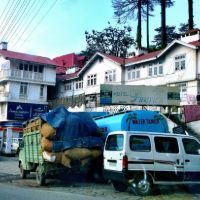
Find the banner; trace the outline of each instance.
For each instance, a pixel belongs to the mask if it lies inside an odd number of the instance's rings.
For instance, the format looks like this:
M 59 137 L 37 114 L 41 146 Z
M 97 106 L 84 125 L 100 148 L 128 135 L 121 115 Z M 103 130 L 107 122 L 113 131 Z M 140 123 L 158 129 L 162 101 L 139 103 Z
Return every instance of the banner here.
M 186 123 L 194 121 L 196 121 L 200 120 L 200 105 L 185 105 L 184 108 L 184 113 L 185 121 Z
M 7 111 L 7 119 L 12 120 L 20 120 L 24 121 L 29 119 L 32 118 L 36 117 L 42 113 L 48 112 L 47 111 L 47 105 L 41 104 L 36 104 L 22 103 L 8 102 Z
M 156 86 L 143 86 L 137 85 L 139 86 L 125 85 L 108 85 L 104 84 L 100 86 L 100 104 L 110 105 L 113 104 L 124 105 L 122 104 L 135 105 L 180 105 L 180 91 L 179 87 Z

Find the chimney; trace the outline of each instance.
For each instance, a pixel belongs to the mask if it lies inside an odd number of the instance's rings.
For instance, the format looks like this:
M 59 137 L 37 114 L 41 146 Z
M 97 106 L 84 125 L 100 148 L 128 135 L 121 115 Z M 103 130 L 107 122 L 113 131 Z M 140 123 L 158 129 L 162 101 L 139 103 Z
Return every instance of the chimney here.
M 8 43 L 6 42 L 1 42 L 0 45 L 1 50 L 5 50 L 6 52 L 7 48 Z
M 196 41 L 200 40 L 200 29 L 192 29 L 194 30 L 190 30 L 185 33 L 181 35 L 181 41 L 188 43 L 195 41 Z

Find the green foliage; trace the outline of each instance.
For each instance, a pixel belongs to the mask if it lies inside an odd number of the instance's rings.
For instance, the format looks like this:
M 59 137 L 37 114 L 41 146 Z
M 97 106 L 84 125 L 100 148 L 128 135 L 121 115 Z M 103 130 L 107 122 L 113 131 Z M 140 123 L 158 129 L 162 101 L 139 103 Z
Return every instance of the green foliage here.
M 101 31 L 92 30 L 92 34 L 86 31 L 85 34 L 86 38 L 87 46 L 85 53 L 87 53 L 90 58 L 94 53 L 99 52 L 108 54 L 120 57 L 125 57 L 127 53 L 127 51 L 131 46 L 135 44 L 134 40 L 131 35 L 131 33 L 132 29 L 128 26 L 124 26 L 121 30 L 119 27 L 113 27 L 109 22 L 109 26 Z
M 175 31 L 176 27 L 174 26 L 166 26 L 166 28 L 167 38 L 166 43 L 169 44 L 175 39 L 178 39 L 180 35 Z M 157 49 L 160 49 L 162 46 L 162 41 L 161 34 L 162 28 L 160 27 L 158 28 L 157 28 L 154 30 L 158 33 L 154 36 L 154 40 L 151 42 L 155 43 Z

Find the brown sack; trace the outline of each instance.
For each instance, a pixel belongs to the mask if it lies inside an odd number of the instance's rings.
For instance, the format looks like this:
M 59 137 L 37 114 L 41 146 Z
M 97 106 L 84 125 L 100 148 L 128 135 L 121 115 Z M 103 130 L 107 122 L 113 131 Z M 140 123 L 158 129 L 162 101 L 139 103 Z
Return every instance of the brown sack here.
M 55 153 L 44 151 L 43 154 L 44 159 L 47 161 L 55 163 L 59 163 L 65 166 L 66 167 L 67 167 L 71 168 L 71 164 L 70 166 L 71 160 L 66 156 L 65 156 L 63 152 L 57 152 Z
M 41 135 L 46 138 L 48 139 L 52 139 L 53 137 L 56 133 L 56 129 L 55 129 L 50 125 L 48 123 L 44 123 L 43 125 L 42 123 L 41 131 Z
M 72 160 L 80 160 L 91 157 L 92 155 L 91 151 L 89 149 L 83 148 L 72 148 L 74 149 L 69 149 L 64 151 L 64 155 L 68 157 Z
M 51 152 L 52 151 L 53 143 L 53 142 L 49 140 L 44 137 L 42 137 L 41 142 L 41 146 L 43 151 L 46 151 Z
M 102 154 L 102 151 L 100 150 L 94 149 L 89 150 L 91 151 L 91 155 L 93 159 L 94 159 L 98 157 Z

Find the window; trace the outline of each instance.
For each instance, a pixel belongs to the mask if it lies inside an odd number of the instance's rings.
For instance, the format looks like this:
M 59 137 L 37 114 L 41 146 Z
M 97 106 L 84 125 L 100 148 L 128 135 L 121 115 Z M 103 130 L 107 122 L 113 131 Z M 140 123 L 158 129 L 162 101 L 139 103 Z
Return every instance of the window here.
M 123 143 L 124 139 L 123 135 L 119 134 L 115 134 L 117 135 L 112 135 L 108 136 L 108 140 L 107 138 L 105 149 L 107 150 L 114 151 L 119 151 L 123 150 Z
M 20 86 L 20 95 L 26 96 L 27 95 L 27 91 L 28 83 L 21 83 Z
M 83 79 L 80 79 L 76 81 L 76 89 L 79 89 L 83 88 Z
M 131 136 L 130 139 L 130 148 L 132 151 L 149 152 L 151 151 L 151 145 L 149 137 L 145 136 Z
M 105 82 L 115 82 L 116 80 L 116 70 L 108 70 L 110 71 L 106 71 L 105 74 Z
M 160 62 L 152 64 L 151 65 L 148 69 L 148 76 L 150 77 L 154 76 L 158 76 L 163 75 L 163 66 L 161 60 Z
M 43 97 L 44 95 L 44 85 L 41 85 L 40 88 L 40 97 Z
M 160 153 L 179 153 L 178 143 L 176 139 L 177 138 L 167 137 L 155 137 L 154 139 L 155 143 L 156 151 Z
M 72 90 L 72 84 L 70 83 L 66 83 L 65 86 L 65 91 L 69 91 Z
M 127 73 L 128 79 L 129 80 L 133 80 L 141 78 L 140 77 L 140 70 L 138 69 L 129 69 Z
M 192 139 L 187 139 L 185 138 L 181 141 L 183 141 L 183 144 L 185 151 L 186 154 L 190 154 L 199 155 L 200 153 L 200 145 L 196 140 Z
M 148 75 L 151 76 L 153 75 L 153 71 L 152 67 L 149 67 L 148 71 Z
M 88 75 L 87 78 L 87 86 L 91 86 L 96 85 L 97 77 L 97 75 L 95 74 L 93 75 Z
M 180 55 L 176 56 L 175 57 L 175 71 L 184 70 L 185 70 L 186 65 L 185 62 L 185 58 L 186 60 L 185 56 L 186 58 L 185 54 Z

